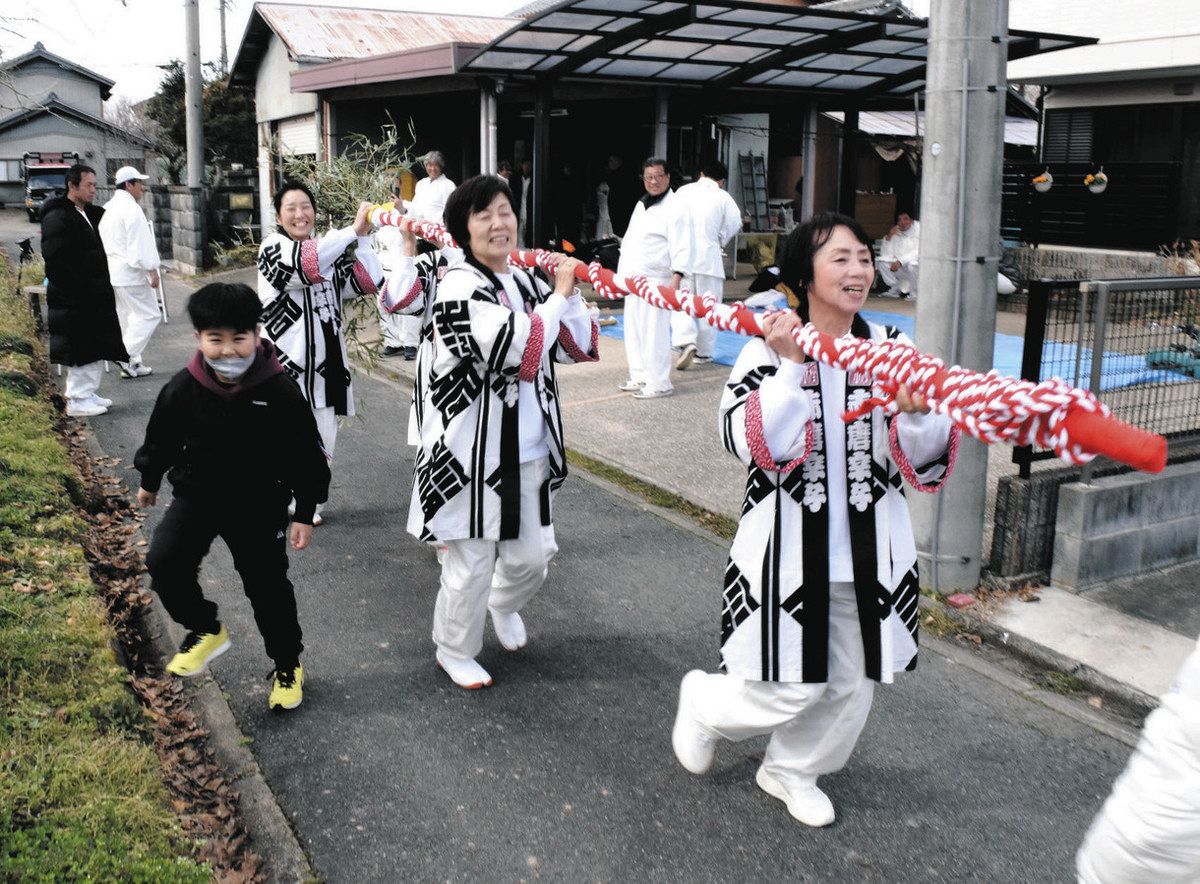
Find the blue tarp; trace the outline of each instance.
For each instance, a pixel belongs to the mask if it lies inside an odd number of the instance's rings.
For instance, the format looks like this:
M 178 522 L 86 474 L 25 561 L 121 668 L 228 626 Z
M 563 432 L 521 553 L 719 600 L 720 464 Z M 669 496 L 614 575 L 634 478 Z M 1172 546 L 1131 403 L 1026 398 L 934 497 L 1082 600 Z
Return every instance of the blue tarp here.
M 1188 379 L 1177 373 L 1147 368 L 1144 357 L 1107 350 L 1104 356 L 1101 390 L 1110 390 L 1138 384 L 1181 382 Z M 1020 377 L 1023 349 L 1023 337 L 996 333 L 994 341 L 993 368 L 1005 376 Z M 1043 377 L 1057 376 L 1074 383 L 1075 344 L 1047 342 L 1046 355 L 1053 355 L 1053 364 L 1044 363 Z M 748 340 L 746 336 L 718 330 L 714 353 L 714 362 L 732 366 Z M 915 318 L 911 316 L 872 311 L 863 311 L 864 318 L 877 324 L 894 326 L 913 339 L 915 333 Z M 604 314 L 618 319 L 616 324 L 602 327 L 600 332 L 612 338 L 623 339 L 623 317 L 614 311 Z M 1079 386 L 1087 388 L 1092 356 L 1091 348 L 1083 348 L 1081 356 L 1081 375 Z

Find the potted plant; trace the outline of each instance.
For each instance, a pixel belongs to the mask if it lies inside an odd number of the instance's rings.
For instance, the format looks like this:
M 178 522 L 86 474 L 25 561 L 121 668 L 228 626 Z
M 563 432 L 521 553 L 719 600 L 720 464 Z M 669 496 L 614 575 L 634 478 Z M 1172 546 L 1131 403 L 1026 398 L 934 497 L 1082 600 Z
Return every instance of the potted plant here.
M 1044 193 L 1049 191 L 1053 185 L 1053 177 L 1047 169 L 1040 174 L 1034 177 L 1031 182 L 1035 190 L 1040 193 Z
M 1103 193 L 1106 189 L 1108 182 L 1108 177 L 1104 172 L 1102 166 L 1098 171 L 1085 176 L 1084 183 L 1091 193 L 1098 194 Z

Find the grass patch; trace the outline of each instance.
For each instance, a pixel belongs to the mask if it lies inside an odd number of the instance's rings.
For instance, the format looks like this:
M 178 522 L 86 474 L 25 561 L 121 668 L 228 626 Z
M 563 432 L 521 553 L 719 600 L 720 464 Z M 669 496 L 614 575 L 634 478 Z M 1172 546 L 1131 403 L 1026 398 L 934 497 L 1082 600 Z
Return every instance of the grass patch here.
M 615 467 L 568 448 L 566 455 L 569 464 L 613 483 L 653 505 L 672 510 L 690 519 L 709 531 L 727 540 L 732 540 L 737 530 L 737 520 L 710 511 L 659 487 L 635 478 Z
M 1045 671 L 1037 679 L 1041 686 L 1054 693 L 1069 696 L 1083 692 L 1084 686 L 1080 679 L 1068 673 L 1057 671 Z
M 193 848 L 167 804 L 167 794 L 149 726 L 112 651 L 113 638 L 80 546 L 86 526 L 75 510 L 85 500 L 82 484 L 54 430 L 56 415 L 36 383 L 45 376 L 43 344 L 34 338 L 28 305 L 12 296 L 14 277 L 0 255 L 0 361 L 4 370 L 31 380 L 38 395 L 30 397 L 23 383 L 0 385 L 0 880 L 54 880 L 209 881 L 211 870 L 193 858 Z

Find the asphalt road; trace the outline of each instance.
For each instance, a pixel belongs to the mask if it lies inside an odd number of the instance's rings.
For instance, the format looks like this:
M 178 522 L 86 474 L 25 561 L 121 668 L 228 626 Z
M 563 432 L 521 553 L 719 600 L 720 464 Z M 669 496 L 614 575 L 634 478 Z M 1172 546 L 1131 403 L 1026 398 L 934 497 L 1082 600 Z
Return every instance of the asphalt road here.
M 679 680 L 687 669 L 715 666 L 725 548 L 575 474 L 557 499 L 559 553 L 544 589 L 525 611 L 531 645 L 518 654 L 506 654 L 489 631 L 481 661 L 497 680 L 493 690 L 465 693 L 434 666 L 430 627 L 438 571 L 432 552 L 403 533 L 411 480 L 411 454 L 405 442 L 408 392 L 393 383 L 358 377 L 359 415 L 340 431 L 329 515 L 310 549 L 293 556 L 292 572 L 305 634 L 306 702 L 292 714 L 271 714 L 266 707 L 270 667 L 226 549 L 217 543 L 201 575 L 233 637 L 234 647 L 213 668 L 260 765 L 319 874 L 330 881 L 462 880 L 681 881 L 1067 881 L 1081 836 L 1129 753 L 1125 744 L 1012 688 L 1012 679 L 935 641 L 917 670 L 878 692 L 872 718 L 846 770 L 822 780 L 840 815 L 830 830 L 806 830 L 752 783 L 763 740 L 723 746 L 713 775 L 696 779 L 677 766 L 669 740 Z M 168 283 L 174 322 L 158 331 L 146 355 L 156 374 L 133 382 L 108 375 L 100 392 L 117 401 L 110 414 L 90 420 L 106 453 L 121 458 L 132 489 L 138 480 L 130 466 L 157 390 L 192 353 L 181 282 Z M 287 439 L 257 439 L 247 445 L 287 445 Z

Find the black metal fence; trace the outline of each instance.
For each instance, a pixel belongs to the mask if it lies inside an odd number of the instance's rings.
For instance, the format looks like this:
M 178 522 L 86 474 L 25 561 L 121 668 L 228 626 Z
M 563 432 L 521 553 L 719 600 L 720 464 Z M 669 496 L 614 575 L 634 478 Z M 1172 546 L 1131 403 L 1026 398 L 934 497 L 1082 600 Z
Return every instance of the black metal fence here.
M 1176 277 L 1157 279 L 1097 280 L 1037 280 L 1030 284 L 1021 377 L 1035 382 L 1058 376 L 1074 386 L 1090 389 L 1122 420 L 1173 439 L 1200 436 L 1200 277 Z M 1012 455 L 1023 477 L 1029 477 L 1031 462 L 1054 456 L 1053 452 L 1017 447 Z

